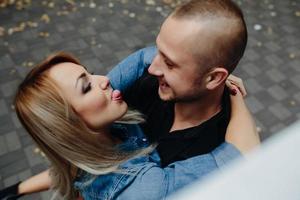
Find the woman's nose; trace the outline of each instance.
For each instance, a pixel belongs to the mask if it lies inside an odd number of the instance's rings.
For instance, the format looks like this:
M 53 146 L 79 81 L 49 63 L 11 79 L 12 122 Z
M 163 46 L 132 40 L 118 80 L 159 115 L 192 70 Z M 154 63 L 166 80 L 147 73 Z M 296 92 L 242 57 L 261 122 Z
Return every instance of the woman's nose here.
M 104 90 L 108 88 L 110 83 L 108 78 L 104 76 L 101 78 L 100 86 L 101 88 L 102 89 Z

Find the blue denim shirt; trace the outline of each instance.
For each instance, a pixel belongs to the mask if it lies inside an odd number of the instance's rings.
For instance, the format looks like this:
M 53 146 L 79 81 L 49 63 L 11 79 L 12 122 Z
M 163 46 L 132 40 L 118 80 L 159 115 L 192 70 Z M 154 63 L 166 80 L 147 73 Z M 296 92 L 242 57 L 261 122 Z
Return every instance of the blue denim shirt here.
M 165 199 L 168 195 L 177 190 L 194 181 L 202 178 L 209 173 L 217 169 L 236 157 L 240 155 L 239 151 L 232 145 L 225 142 L 209 154 L 196 156 L 182 161 L 178 161 L 171 164 L 164 168 L 161 168 L 159 155 L 155 150 L 149 155 L 141 156 L 131 159 L 120 165 L 121 172 L 116 172 L 103 175 L 94 176 L 84 172 L 80 174 L 74 183 L 75 188 L 80 191 L 85 200 L 96 200 L 101 199 L 110 200 L 114 199 L 123 200 L 150 200 Z M 110 79 L 112 86 L 117 89 L 123 91 L 133 83 L 138 78 L 142 75 L 144 70 L 148 67 L 156 53 L 155 47 L 150 47 L 138 51 L 127 58 L 115 67 L 108 75 Z M 112 128 L 113 134 L 121 134 L 120 136 L 125 137 L 124 143 L 119 146 L 124 150 L 133 150 L 145 147 L 149 145 L 147 140 L 142 131 L 138 125 L 133 125 L 115 124 Z

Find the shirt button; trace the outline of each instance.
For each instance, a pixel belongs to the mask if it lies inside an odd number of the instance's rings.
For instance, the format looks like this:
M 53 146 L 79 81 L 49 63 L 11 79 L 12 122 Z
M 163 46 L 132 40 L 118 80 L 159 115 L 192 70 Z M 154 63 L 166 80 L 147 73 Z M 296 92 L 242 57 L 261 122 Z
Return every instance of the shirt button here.
M 145 142 L 148 140 L 145 138 L 143 138 L 142 141 Z

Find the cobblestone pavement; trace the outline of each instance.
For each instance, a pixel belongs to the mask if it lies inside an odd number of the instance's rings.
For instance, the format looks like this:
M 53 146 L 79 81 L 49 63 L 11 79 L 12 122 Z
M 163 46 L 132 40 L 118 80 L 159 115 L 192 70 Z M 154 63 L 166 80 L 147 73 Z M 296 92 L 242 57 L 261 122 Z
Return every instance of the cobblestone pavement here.
M 172 8 L 168 0 L 127 0 L 75 1 L 71 0 L 59 1 L 34 1 L 28 6 L 19 11 L 22 5 L 0 8 L 0 189 L 39 172 L 47 167 L 46 161 L 18 121 L 12 103 L 16 87 L 31 67 L 52 52 L 62 50 L 71 52 L 80 58 L 90 70 L 101 74 L 105 73 L 120 60 L 138 48 L 155 43 L 155 37 L 163 20 Z M 257 122 L 262 139 L 266 139 L 285 127 L 296 121 L 300 118 L 300 43 L 299 38 L 300 26 L 300 9 L 298 0 L 264 0 L 260 1 L 246 0 L 238 1 L 245 13 L 249 34 L 249 41 L 247 50 L 243 59 L 235 73 L 242 77 L 248 90 L 248 96 L 246 100 Z M 49 192 L 24 197 L 23 199 L 49 199 Z

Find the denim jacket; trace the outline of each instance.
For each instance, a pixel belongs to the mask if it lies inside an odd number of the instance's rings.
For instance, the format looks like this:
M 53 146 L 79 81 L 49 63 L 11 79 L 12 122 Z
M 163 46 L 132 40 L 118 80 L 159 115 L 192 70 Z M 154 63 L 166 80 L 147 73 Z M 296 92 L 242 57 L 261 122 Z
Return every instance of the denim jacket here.
M 158 154 L 155 150 L 149 155 L 139 156 L 131 159 L 120 165 L 121 172 L 116 172 L 103 175 L 94 176 L 85 172 L 80 173 L 74 183 L 75 188 L 81 193 L 85 200 L 110 200 L 114 199 L 121 200 L 150 200 L 165 199 L 168 195 L 190 183 L 203 177 L 214 170 L 222 166 L 234 158 L 240 155 L 239 151 L 232 145 L 225 142 L 210 153 L 193 157 L 182 161 L 178 161 L 171 164 L 164 168 L 160 167 L 160 159 Z M 136 79 L 142 75 L 144 70 L 149 66 L 156 52 L 155 47 L 149 47 L 138 51 L 127 58 L 115 67 L 108 75 L 113 87 L 123 91 L 133 83 Z M 114 124 L 112 128 L 112 133 L 124 138 L 124 142 L 119 147 L 125 151 L 138 149 L 149 146 L 149 144 L 142 131 L 138 125 L 134 125 Z

